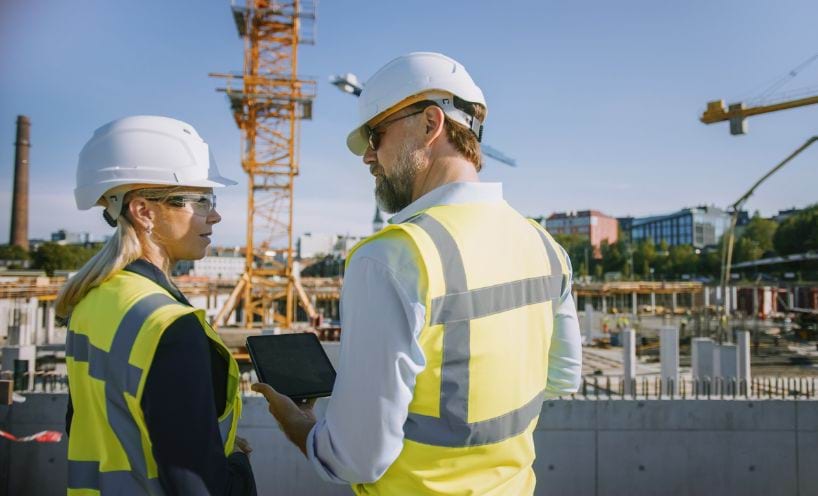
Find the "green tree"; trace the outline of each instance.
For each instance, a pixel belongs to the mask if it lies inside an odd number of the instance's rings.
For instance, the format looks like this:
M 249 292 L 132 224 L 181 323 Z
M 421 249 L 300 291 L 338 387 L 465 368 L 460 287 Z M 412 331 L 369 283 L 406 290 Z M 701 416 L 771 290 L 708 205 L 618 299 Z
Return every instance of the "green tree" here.
M 603 259 L 601 260 L 604 272 L 625 272 L 625 266 L 629 263 L 628 260 L 627 248 L 624 242 L 617 242 L 610 245 L 607 240 L 602 240 L 600 247 L 600 251 Z
M 773 238 L 773 242 L 775 249 L 779 254 L 784 255 L 807 252 L 807 251 L 818 250 L 818 203 L 808 207 L 783 221 L 775 233 Z
M 0 245 L 0 260 L 14 260 L 23 261 L 29 259 L 29 253 L 23 248 L 19 246 L 15 245 Z
M 563 235 L 554 235 L 554 239 L 566 250 L 573 266 L 575 273 L 580 275 L 587 276 L 590 270 L 590 267 L 593 256 L 593 249 L 587 238 L 575 234 Z
M 744 228 L 740 236 L 736 241 L 734 247 L 733 261 L 736 263 L 747 261 L 754 261 L 774 253 L 774 236 L 777 230 L 778 226 L 776 222 L 772 220 L 762 218 L 757 211 L 749 222 Z
M 49 276 L 53 275 L 56 270 L 75 270 L 79 268 L 84 264 L 99 250 L 100 246 L 95 246 L 87 247 L 76 245 L 62 245 L 51 242 L 41 244 L 32 255 L 32 259 L 33 267 L 44 270 Z
M 721 251 L 721 240 L 717 247 L 706 248 L 699 257 L 698 273 L 718 279 L 721 275 L 722 252 Z
M 633 260 L 636 273 L 644 279 L 648 279 L 650 276 L 650 269 L 656 257 L 656 248 L 651 238 L 641 240 L 634 248 Z
M 692 245 L 678 245 L 670 247 L 668 256 L 669 260 L 669 271 L 674 277 L 679 278 L 682 274 L 694 275 L 697 271 L 699 264 L 699 258 Z

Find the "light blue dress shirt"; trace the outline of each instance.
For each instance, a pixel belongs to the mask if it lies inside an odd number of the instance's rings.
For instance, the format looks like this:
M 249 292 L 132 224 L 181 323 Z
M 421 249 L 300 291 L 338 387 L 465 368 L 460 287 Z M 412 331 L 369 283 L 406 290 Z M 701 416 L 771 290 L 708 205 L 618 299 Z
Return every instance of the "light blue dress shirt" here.
M 342 334 L 336 382 L 325 412 L 310 432 L 307 441 L 307 457 L 324 480 L 340 483 L 364 483 L 377 481 L 400 454 L 403 444 L 403 427 L 413 395 L 416 377 L 425 368 L 426 360 L 417 339 L 425 321 L 425 307 L 418 288 L 419 274 L 417 253 L 406 240 L 407 234 L 396 231 L 364 245 L 354 253 L 345 275 L 340 304 Z M 578 389 L 581 377 L 581 347 L 580 330 L 569 282 L 556 308 L 554 329 L 549 355 L 546 397 L 569 395 Z M 420 211 L 438 205 L 503 202 L 502 184 L 496 183 L 463 182 L 444 185 L 424 195 L 390 219 L 389 223 L 401 223 Z

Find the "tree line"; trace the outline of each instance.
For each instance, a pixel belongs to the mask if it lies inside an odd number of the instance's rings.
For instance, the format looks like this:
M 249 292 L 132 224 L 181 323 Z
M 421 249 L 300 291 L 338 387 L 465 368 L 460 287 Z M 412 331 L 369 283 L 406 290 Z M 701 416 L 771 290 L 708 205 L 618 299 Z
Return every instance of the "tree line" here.
M 554 235 L 555 239 L 564 247 L 570 256 L 575 274 L 602 281 L 607 277 L 648 280 L 719 279 L 721 270 L 723 236 L 716 246 L 698 249 L 690 245 L 669 246 L 664 240 L 657 244 L 649 239 L 632 242 L 621 240 L 614 243 L 602 242 L 596 255 L 588 240 L 578 235 Z M 746 225 L 737 229 L 733 255 L 733 264 L 766 258 L 814 251 L 818 251 L 818 203 L 789 217 L 780 224 L 770 219 L 762 218 L 757 211 Z M 784 271 L 805 272 L 807 277 L 814 277 L 817 263 L 813 262 L 790 263 L 784 267 L 772 268 L 772 272 Z
M 56 270 L 75 270 L 81 267 L 94 255 L 98 252 L 102 245 L 101 243 L 91 243 L 86 245 L 66 244 L 61 244 L 54 242 L 47 242 L 38 245 L 30 252 L 18 246 L 12 245 L 0 245 L 0 260 L 5 260 L 7 268 L 22 268 L 27 266 L 34 269 L 43 270 L 47 275 L 52 276 Z
M 722 238 L 716 246 L 698 250 L 690 245 L 669 246 L 663 241 L 657 244 L 648 239 L 633 243 L 622 241 L 601 244 L 598 258 L 588 240 L 576 235 L 555 235 L 556 240 L 564 247 L 570 256 L 575 274 L 603 281 L 606 274 L 626 279 L 659 280 L 675 280 L 691 278 L 716 278 L 720 277 Z M 789 217 L 779 225 L 773 220 L 763 218 L 756 212 L 746 225 L 737 230 L 733 259 L 734 264 L 775 256 L 818 251 L 818 203 Z M 74 245 L 47 242 L 38 245 L 31 253 L 17 246 L 0 245 L 0 258 L 11 268 L 25 266 L 28 261 L 31 268 L 43 270 L 50 276 L 57 270 L 76 270 L 89 260 L 100 248 L 101 244 Z M 304 271 L 304 276 L 335 277 L 342 271 L 343 261 L 337 257 L 330 256 Z M 818 278 L 818 262 L 803 262 L 798 264 L 787 264 L 786 271 L 804 271 L 807 277 Z

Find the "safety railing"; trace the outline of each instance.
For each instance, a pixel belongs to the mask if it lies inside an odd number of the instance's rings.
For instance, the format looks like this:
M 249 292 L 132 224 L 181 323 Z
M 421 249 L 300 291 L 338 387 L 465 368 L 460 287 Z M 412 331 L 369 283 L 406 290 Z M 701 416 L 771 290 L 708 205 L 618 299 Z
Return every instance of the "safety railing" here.
M 577 399 L 738 399 L 742 398 L 765 399 L 815 399 L 818 377 L 814 376 L 791 377 L 777 376 L 756 377 L 749 380 L 719 377 L 664 379 L 658 376 L 643 376 L 628 380 L 621 376 L 585 376 L 579 391 L 570 397 Z
M 629 381 L 621 376 L 585 376 L 577 393 L 560 398 L 566 400 L 665 399 L 790 399 L 806 400 L 818 399 L 818 376 L 787 377 L 781 376 L 754 377 L 749 381 L 732 378 L 682 378 L 676 381 L 655 376 L 641 376 Z M 13 374 L 9 371 L 0 371 L 0 380 L 11 380 L 15 392 L 43 392 L 47 393 L 68 391 L 68 375 L 51 372 L 21 373 Z M 240 380 L 240 391 L 246 395 L 256 395 L 249 389 L 255 379 L 250 373 L 243 373 Z

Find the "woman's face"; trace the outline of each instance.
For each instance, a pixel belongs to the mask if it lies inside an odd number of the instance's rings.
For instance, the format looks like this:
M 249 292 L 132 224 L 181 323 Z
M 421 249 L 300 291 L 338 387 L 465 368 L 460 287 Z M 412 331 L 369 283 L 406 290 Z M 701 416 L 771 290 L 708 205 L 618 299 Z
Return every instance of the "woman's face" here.
M 175 190 L 162 200 L 157 202 L 156 221 L 152 229 L 151 240 L 163 249 L 172 263 L 182 260 L 198 260 L 206 255 L 214 225 L 222 220 L 215 208 L 215 198 L 211 188 L 185 188 L 179 190 Z

